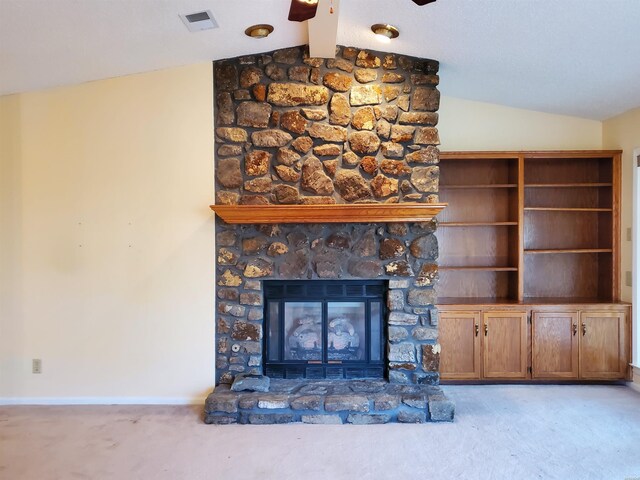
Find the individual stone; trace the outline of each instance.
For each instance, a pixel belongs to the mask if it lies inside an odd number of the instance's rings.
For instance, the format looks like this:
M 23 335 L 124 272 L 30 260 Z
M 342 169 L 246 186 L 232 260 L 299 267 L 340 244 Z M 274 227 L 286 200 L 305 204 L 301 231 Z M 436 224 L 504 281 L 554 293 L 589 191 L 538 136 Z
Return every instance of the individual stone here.
M 411 126 L 407 126 L 393 125 L 391 128 L 391 141 L 396 143 L 403 142 L 408 142 L 413 140 L 413 135 L 415 131 L 415 127 Z
M 250 278 L 256 278 L 268 276 L 272 274 L 273 270 L 273 263 L 269 261 L 265 260 L 261 258 L 257 258 L 251 260 L 246 266 L 244 270 L 244 276 Z
M 242 186 L 242 173 L 240 169 L 240 160 L 237 158 L 225 158 L 223 159 L 219 159 L 217 168 L 216 169 L 216 178 L 221 185 L 226 188 L 236 188 Z
M 369 412 L 369 401 L 367 397 L 355 395 L 326 395 L 324 405 L 327 412 L 347 411 L 362 412 Z
M 438 75 L 413 74 L 412 74 L 411 79 L 412 84 L 417 85 L 426 85 L 437 86 L 439 82 L 439 78 Z
M 402 95 L 398 97 L 396 104 L 398 108 L 406 112 L 409 110 L 410 100 L 408 95 Z
M 238 193 L 230 191 L 225 190 L 221 190 L 216 192 L 216 204 L 227 205 L 234 205 L 238 203 L 240 197 Z
M 417 124 L 422 125 L 435 126 L 438 122 L 438 114 L 433 112 L 402 112 L 398 120 L 400 124 Z
M 311 410 L 316 411 L 320 410 L 322 403 L 322 397 L 318 395 L 305 395 L 291 400 L 290 405 L 293 410 Z
M 364 156 L 360 164 L 360 168 L 368 174 L 373 175 L 377 172 L 378 168 L 378 163 L 376 158 L 372 156 Z
M 345 201 L 350 202 L 371 198 L 372 194 L 367 183 L 361 175 L 357 171 L 351 170 L 340 170 L 335 177 L 335 187 L 340 195 Z
M 273 190 L 277 199 L 278 203 L 283 204 L 298 204 L 300 201 L 300 197 L 298 189 L 293 187 L 289 185 L 276 185 Z
M 277 82 L 281 81 L 286 80 L 287 76 L 285 69 L 275 64 L 270 64 L 265 67 L 265 72 L 268 77 L 272 80 Z
M 237 121 L 238 125 L 242 126 L 258 128 L 263 128 L 267 127 L 271 113 L 271 107 L 268 103 L 260 102 L 249 102 L 241 102 L 237 109 Z
M 347 269 L 350 275 L 361 278 L 375 278 L 382 275 L 382 268 L 378 261 L 368 260 L 353 260 L 348 263 Z
M 359 130 L 373 130 L 376 123 L 376 120 L 373 108 L 371 107 L 364 107 L 357 110 L 353 116 L 351 123 L 352 127 L 353 127 Z
M 217 297 L 224 300 L 229 300 L 233 301 L 238 300 L 239 296 L 238 289 L 234 288 L 221 288 L 217 290 Z M 222 332 L 220 330 L 220 322 L 219 324 L 218 333 L 228 333 L 228 325 L 226 331 Z
M 261 82 L 263 73 L 261 68 L 254 67 L 247 67 L 243 68 L 240 74 L 240 84 L 241 88 L 248 88 L 252 86 Z
M 438 132 L 437 128 L 433 127 L 419 127 L 416 131 L 414 142 L 420 145 L 439 145 L 440 141 Z
M 270 129 L 268 130 L 264 130 L 253 132 L 251 136 L 254 146 L 259 147 L 282 147 L 292 140 L 292 136 L 284 131 L 276 129 Z
M 407 162 L 412 163 L 430 164 L 431 165 L 439 163 L 439 150 L 434 146 L 428 146 L 412 153 L 408 154 L 405 158 Z
M 409 423 L 420 424 L 426 422 L 426 412 L 422 411 L 414 411 L 400 410 L 397 417 L 399 423 Z
M 391 124 L 387 121 L 383 119 L 377 123 L 376 128 L 376 132 L 380 138 L 388 139 L 390 135 L 391 128 Z
M 233 98 L 238 101 L 252 100 L 249 90 L 243 89 L 238 89 L 233 92 Z
M 253 150 L 245 155 L 245 172 L 247 175 L 254 176 L 263 175 L 268 173 L 270 162 L 271 164 L 271 155 L 269 152 L 260 150 Z
M 301 51 L 299 47 L 293 47 L 275 51 L 273 54 L 273 61 L 279 63 L 288 64 L 292 65 L 298 62 L 299 58 L 300 60 Z
M 207 413 L 217 412 L 234 413 L 238 412 L 238 399 L 235 395 L 223 394 L 217 394 L 213 393 L 206 399 L 205 409 Z
M 240 416 L 239 423 L 244 424 L 260 425 L 283 424 L 292 423 L 294 419 L 293 414 L 284 414 L 280 413 L 276 414 L 258 413 L 249 413 L 243 412 Z
M 231 338 L 235 340 L 254 341 L 259 341 L 262 337 L 262 331 L 261 326 L 241 321 L 236 321 L 233 326 L 231 334 Z
M 413 270 L 411 266 L 408 262 L 404 260 L 397 261 L 391 262 L 385 266 L 385 271 L 388 275 L 399 276 L 413 276 Z
M 234 383 L 231 386 L 231 390 L 235 392 L 247 391 L 260 392 L 269 392 L 270 378 L 263 375 L 240 374 L 235 377 Z
M 393 72 L 386 72 L 383 74 L 382 81 L 384 83 L 400 83 L 404 82 L 405 78 L 403 75 Z
M 354 166 L 359 164 L 360 160 L 360 159 L 355 153 L 348 151 L 350 152 L 345 152 L 342 157 L 343 163 L 350 166 Z
M 411 180 L 412 185 L 420 192 L 435 192 L 438 190 L 439 170 L 438 166 L 431 166 L 427 167 L 415 167 L 412 169 Z
M 232 64 L 223 64 L 217 63 L 215 66 L 215 84 L 216 90 L 220 92 L 225 91 L 232 91 L 238 88 L 238 78 L 236 66 Z
M 334 198 L 329 196 L 316 196 L 314 197 L 301 197 L 301 204 L 306 205 L 318 205 L 335 204 L 336 202 Z
M 320 85 L 321 81 L 321 72 L 319 68 L 312 68 L 311 71 L 310 78 L 310 82 L 314 84 L 315 85 Z
M 228 353 L 230 349 L 229 340 L 227 337 L 223 337 L 218 339 L 217 350 L 217 352 L 222 354 L 224 353 Z
M 267 176 L 263 177 L 260 177 L 246 181 L 244 183 L 244 189 L 251 192 L 258 193 L 266 193 L 271 191 L 272 187 L 272 182 L 271 177 Z
M 422 344 L 422 364 L 423 370 L 428 372 L 433 371 L 439 371 L 440 353 L 441 349 L 439 344 Z
M 377 251 L 375 235 L 374 231 L 375 230 L 371 229 L 366 231 L 358 241 L 354 245 L 353 250 L 352 248 L 353 253 L 361 257 L 366 257 L 373 256 Z
M 412 335 L 416 340 L 423 341 L 430 341 L 437 340 L 438 336 L 438 330 L 434 328 L 421 327 L 417 327 L 413 329 Z
M 395 121 L 398 115 L 398 107 L 395 105 L 386 105 L 382 106 L 375 107 L 380 114 L 375 116 L 381 117 L 391 122 Z
M 225 230 L 216 234 L 216 241 L 217 245 L 222 246 L 234 246 L 237 239 L 237 235 L 235 231 L 231 230 Z
M 255 321 L 262 320 L 263 318 L 263 310 L 260 308 L 250 308 L 246 318 L 250 321 Z
M 324 144 L 313 148 L 313 154 L 320 156 L 337 156 L 341 154 L 342 150 L 341 146 L 333 144 Z
M 332 59 L 327 59 L 327 68 L 336 68 L 345 72 L 350 73 L 353 71 L 354 67 L 353 63 L 347 60 L 340 58 L 334 58 Z
M 340 233 L 333 233 L 327 237 L 326 244 L 328 248 L 334 248 L 340 250 L 345 250 L 350 248 L 350 239 L 347 235 Z
M 376 152 L 380 146 L 380 140 L 376 134 L 369 131 L 359 131 L 357 132 L 352 132 L 348 138 L 351 149 L 354 153 L 369 154 Z
M 340 416 L 336 415 L 317 414 L 315 415 L 302 415 L 301 418 L 302 423 L 311 424 L 320 424 L 329 425 L 338 424 L 342 424 L 342 420 Z
M 315 86 L 292 83 L 270 83 L 268 90 L 267 101 L 273 105 L 280 106 L 322 105 L 326 104 L 329 99 L 329 92 L 327 88 L 323 86 Z
M 379 257 L 383 260 L 400 257 L 404 255 L 406 248 L 402 242 L 397 239 L 393 238 L 386 238 L 381 241 L 380 246 L 380 252 Z M 396 292 L 400 294 L 402 292 Z
M 391 325 L 398 325 L 402 326 L 409 325 L 417 325 L 419 317 L 418 315 L 408 313 L 400 312 L 390 312 L 388 322 Z
M 327 112 L 325 110 L 317 109 L 306 108 L 302 108 L 301 111 L 302 115 L 309 120 L 316 121 L 324 120 L 327 116 Z
M 410 284 L 409 280 L 403 279 L 390 279 L 389 282 L 389 288 L 392 289 L 404 289 L 408 288 Z
M 313 138 L 319 138 L 328 142 L 343 142 L 347 140 L 347 130 L 340 126 L 334 126 L 323 123 L 315 122 L 308 130 L 309 135 Z
M 310 66 L 315 68 L 320 67 L 324 64 L 324 59 L 322 58 L 309 57 L 309 56 L 308 48 L 303 54 L 303 63 Z
M 333 279 L 342 277 L 342 263 L 341 256 L 337 255 L 333 252 L 327 252 L 327 253 L 317 257 L 316 258 L 313 263 L 315 271 L 319 278 L 331 278 Z
M 277 158 L 278 162 L 287 166 L 290 166 L 297 162 L 301 156 L 289 148 L 283 147 L 278 150 L 277 154 Z M 298 137 L 301 138 L 309 138 L 307 137 Z
M 277 174 L 283 181 L 292 182 L 296 182 L 301 178 L 301 174 L 290 167 L 282 165 L 276 165 L 275 168 Z
M 371 181 L 371 189 L 373 193 L 376 198 L 382 198 L 387 197 L 394 194 L 398 192 L 398 180 L 393 178 L 386 177 L 385 175 L 379 174 Z
M 306 234 L 300 230 L 295 230 L 288 234 L 287 239 L 291 247 L 298 249 L 302 247 L 307 247 L 309 243 L 309 240 Z
M 397 343 L 408 338 L 409 334 L 405 328 L 401 327 L 393 326 L 388 326 L 388 338 L 389 342 L 393 343 Z
M 257 367 L 261 365 L 261 357 L 259 356 L 250 356 L 249 360 L 248 361 L 248 366 L 253 367 Z
M 268 395 L 270 396 L 260 397 L 258 400 L 257 407 L 264 409 L 281 409 L 289 407 L 289 399 L 287 395 Z
M 249 292 L 251 293 L 244 293 L 240 294 L 240 305 L 250 305 L 257 306 L 262 305 L 262 296 L 257 293 Z
M 290 67 L 288 71 L 289 79 L 293 81 L 297 81 L 305 83 L 309 81 L 310 68 L 306 66 L 294 66 Z
M 431 421 L 437 422 L 442 421 L 453 421 L 455 413 L 455 404 L 443 395 L 430 395 L 428 402 Z
M 262 84 L 254 85 L 254 86 L 252 90 L 255 99 L 260 102 L 264 102 L 266 99 L 266 86 Z
M 233 107 L 233 101 L 230 93 L 224 92 L 216 95 L 217 119 L 217 125 L 232 125 L 235 121 L 235 115 Z
M 393 101 L 395 99 L 400 95 L 400 88 L 396 86 L 384 85 L 382 87 L 382 91 L 384 99 L 387 102 Z
M 297 111 L 289 111 L 282 113 L 280 124 L 283 129 L 290 131 L 297 134 L 301 134 L 305 132 L 308 123 L 306 119 Z
M 218 149 L 218 156 L 237 156 L 241 154 L 242 154 L 242 147 L 239 145 L 234 145 L 222 144 Z
M 261 283 L 260 281 L 252 280 L 247 280 L 245 283 L 245 289 L 252 290 L 261 290 Z
M 219 265 L 235 265 L 238 260 L 238 255 L 234 252 L 231 251 L 223 247 L 219 249 L 218 254 L 217 261 Z
M 400 343 L 396 344 L 388 344 L 388 360 L 391 362 L 414 362 L 416 361 L 414 344 L 410 343 Z
M 434 112 L 438 110 L 440 101 L 440 93 L 436 88 L 420 87 L 416 87 L 413 93 L 412 100 L 411 100 L 413 109 L 419 111 L 425 111 Z
M 395 56 L 390 54 L 391 55 L 385 55 L 382 65 L 384 69 L 389 70 L 397 69 L 397 65 Z
M 382 99 L 382 90 L 380 86 L 376 84 L 371 85 L 357 86 L 352 86 L 350 93 L 350 102 L 351 106 L 374 105 L 380 104 Z
M 260 195 L 241 195 L 239 204 L 244 205 L 265 205 L 270 204 L 270 200 L 265 197 Z
M 408 293 L 408 301 L 409 305 L 416 306 L 424 306 L 431 305 L 436 303 L 437 297 L 435 290 L 432 288 L 425 289 L 410 289 Z
M 309 253 L 303 250 L 298 250 L 298 251 L 287 254 L 279 268 L 280 277 L 281 276 L 288 278 L 306 278 L 309 266 Z
M 391 370 L 390 372 L 389 370 L 389 382 L 393 384 L 406 384 L 410 383 L 407 374 L 403 372 L 399 371 L 395 371 Z
M 342 57 L 348 60 L 354 60 L 358 54 L 358 50 L 356 48 L 352 47 L 345 47 L 342 51 Z
M 310 137 L 306 136 L 302 136 L 295 139 L 291 144 L 294 149 L 303 154 L 305 154 L 311 149 L 313 145 L 313 141 Z M 278 158 L 280 161 L 280 150 Z M 300 158 L 298 157 L 294 162 L 295 161 Z M 284 161 L 280 163 L 285 163 Z M 290 152 L 293 153 L 295 152 Z
M 380 58 L 362 49 L 358 54 L 356 60 L 356 66 L 360 67 L 369 68 L 377 68 L 381 66 L 381 62 Z
M 329 119 L 330 123 L 344 126 L 348 125 L 351 119 L 351 111 L 349 103 L 346 96 L 342 94 L 333 94 L 330 104 L 330 115 Z
M 275 242 L 268 246 L 267 255 L 268 255 L 272 257 L 282 255 L 288 252 L 289 248 L 284 243 L 280 242 Z
M 399 176 L 406 175 L 411 172 L 411 168 L 404 164 L 404 162 L 397 160 L 392 160 L 384 159 L 380 164 L 380 170 L 387 174 Z
M 436 236 L 431 234 L 427 235 L 421 236 L 413 240 L 410 246 L 410 250 L 412 255 L 417 258 L 422 258 L 431 260 L 435 260 L 438 255 L 438 245 Z
M 216 134 L 224 141 L 236 143 L 242 143 L 248 141 L 248 136 L 246 130 L 240 128 L 226 127 L 220 127 L 216 129 Z
M 356 80 L 360 83 L 368 83 L 373 81 L 377 79 L 378 73 L 376 69 L 357 69 L 354 74 Z
M 383 156 L 393 158 L 402 158 L 404 153 L 404 147 L 398 143 L 392 142 L 383 142 L 381 145 L 381 151 Z
M 334 72 L 329 72 L 324 75 L 323 80 L 323 84 L 333 90 L 339 92 L 346 92 L 350 89 L 352 82 L 352 78 L 346 74 Z
M 437 264 L 433 263 L 424 263 L 421 267 L 416 277 L 414 284 L 419 287 L 430 286 L 434 286 L 438 278 L 438 268 Z
M 334 193 L 334 186 L 332 181 L 323 171 L 322 163 L 315 157 L 311 156 L 304 161 L 302 168 L 302 177 L 301 188 L 322 195 L 328 195 Z
M 375 410 L 379 411 L 392 410 L 396 409 L 399 405 L 400 401 L 399 397 L 395 395 L 384 394 L 378 396 L 374 398 L 374 406 Z

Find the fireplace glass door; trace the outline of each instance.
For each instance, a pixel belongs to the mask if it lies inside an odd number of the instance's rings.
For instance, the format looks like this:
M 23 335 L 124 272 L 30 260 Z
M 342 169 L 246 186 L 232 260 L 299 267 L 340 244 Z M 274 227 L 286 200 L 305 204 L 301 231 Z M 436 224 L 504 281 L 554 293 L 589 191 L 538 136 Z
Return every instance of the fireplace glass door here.
M 374 281 L 265 281 L 265 314 L 267 334 L 265 338 L 265 373 L 269 376 L 279 378 L 380 378 L 384 376 L 383 355 L 383 301 L 386 282 Z

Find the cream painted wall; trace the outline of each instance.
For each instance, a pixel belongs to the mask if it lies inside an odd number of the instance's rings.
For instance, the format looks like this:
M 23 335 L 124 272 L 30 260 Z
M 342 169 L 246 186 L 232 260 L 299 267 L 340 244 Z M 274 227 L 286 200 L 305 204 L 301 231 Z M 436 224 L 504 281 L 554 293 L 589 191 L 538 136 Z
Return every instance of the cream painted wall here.
M 598 121 L 560 115 L 556 115 L 445 96 L 441 100 L 438 129 L 441 141 L 441 149 L 446 151 L 465 150 L 501 150 L 598 149 L 602 148 L 602 123 Z
M 0 402 L 200 402 L 214 382 L 214 253 L 213 216 L 207 206 L 213 202 L 213 175 L 212 64 L 206 63 L 68 87 L 0 98 L 0 358 Z M 31 374 L 31 358 L 42 358 L 43 374 Z

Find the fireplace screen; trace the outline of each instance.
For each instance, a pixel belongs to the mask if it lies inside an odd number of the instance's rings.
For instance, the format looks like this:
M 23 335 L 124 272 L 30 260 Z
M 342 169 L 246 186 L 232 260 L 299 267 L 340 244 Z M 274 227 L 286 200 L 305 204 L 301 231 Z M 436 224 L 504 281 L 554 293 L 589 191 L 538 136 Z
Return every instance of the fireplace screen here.
M 379 378 L 384 377 L 382 323 L 385 282 L 375 281 L 264 281 L 266 303 L 265 372 L 268 376 L 279 378 Z

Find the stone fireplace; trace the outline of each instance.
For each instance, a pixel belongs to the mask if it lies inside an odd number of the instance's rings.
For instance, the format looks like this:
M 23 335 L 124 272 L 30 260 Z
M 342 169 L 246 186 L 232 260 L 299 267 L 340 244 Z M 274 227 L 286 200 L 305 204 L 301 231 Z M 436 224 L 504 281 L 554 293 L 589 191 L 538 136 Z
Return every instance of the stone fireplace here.
M 216 389 L 207 401 L 206 418 L 209 423 L 300 421 L 300 417 L 290 413 L 292 397 L 301 389 L 313 389 L 308 379 L 321 378 L 320 391 L 356 392 L 350 387 L 332 385 L 336 378 L 375 382 L 363 389 L 396 394 L 430 394 L 439 405 L 447 404 L 438 387 L 439 354 L 435 284 L 438 252 L 435 221 L 404 223 L 313 223 L 229 224 L 217 218 Z M 339 46 L 335 59 L 309 58 L 304 46 L 215 62 L 216 205 L 288 205 L 434 203 L 438 202 L 438 74 L 438 61 Z M 288 401 L 278 400 L 267 413 L 249 411 L 260 406 L 259 399 L 243 401 L 228 388 L 237 376 L 266 374 L 283 382 L 271 384 L 280 398 L 285 391 Z M 305 295 L 287 302 L 280 297 L 282 282 L 287 281 Z M 399 421 L 403 418 L 429 419 L 429 415 L 400 415 L 394 402 L 394 414 L 385 421 Z M 381 292 L 376 300 L 369 299 L 365 285 Z M 348 285 L 359 285 L 361 294 L 347 295 Z M 373 411 L 360 400 L 358 415 Z M 343 288 L 344 295 L 331 296 L 328 288 Z M 287 328 L 292 337 L 271 329 Z M 377 315 L 381 322 L 377 328 L 370 320 Z M 347 412 L 338 418 L 349 422 Z

